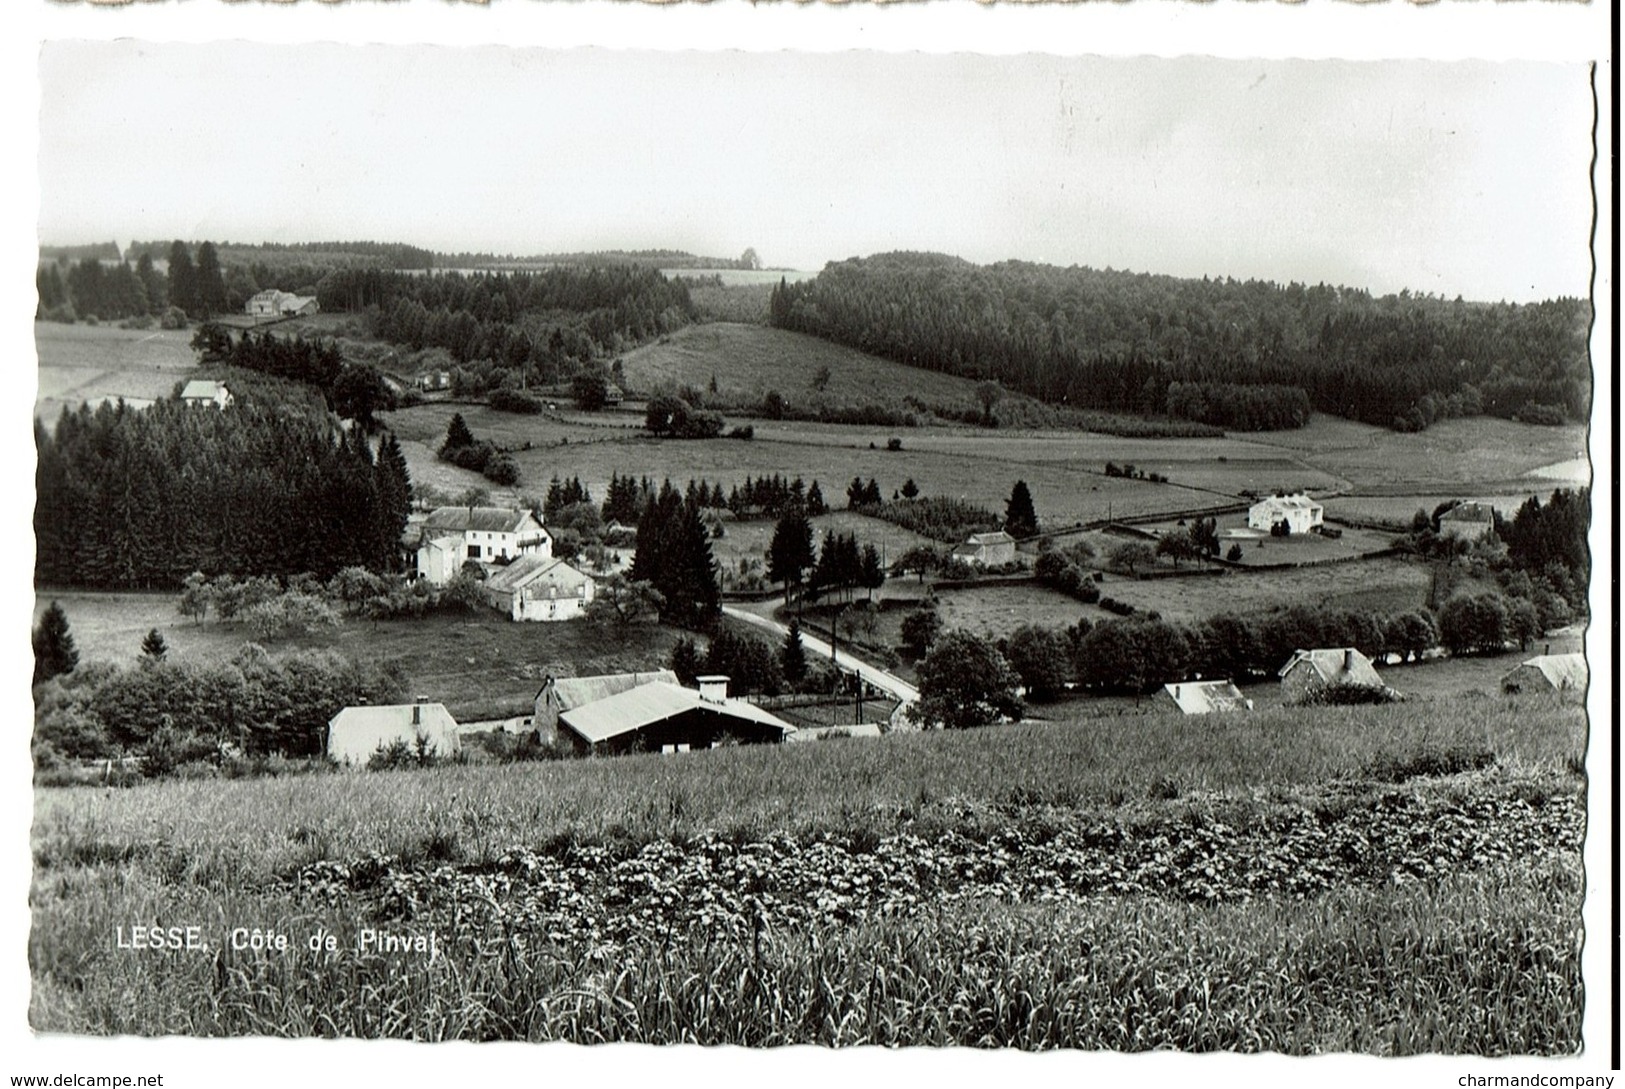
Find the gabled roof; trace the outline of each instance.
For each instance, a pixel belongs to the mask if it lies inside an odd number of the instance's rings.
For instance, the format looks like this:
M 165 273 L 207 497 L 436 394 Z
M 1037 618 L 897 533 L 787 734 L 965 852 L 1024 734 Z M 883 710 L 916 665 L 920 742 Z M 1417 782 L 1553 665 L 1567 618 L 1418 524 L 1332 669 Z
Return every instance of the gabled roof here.
M 441 729 L 455 730 L 457 724 L 443 703 L 425 703 L 419 704 L 351 706 L 342 709 L 329 720 L 330 729 L 381 730 L 398 728 L 406 731 L 413 728 L 412 715 L 414 707 L 420 708 L 420 725 L 429 730 Z
M 1286 496 L 1273 496 L 1267 497 L 1255 504 L 1252 509 L 1267 507 L 1274 509 L 1313 509 L 1322 508 L 1322 505 L 1304 494 L 1295 494 Z
M 1493 508 L 1486 504 L 1475 502 L 1463 502 L 1440 516 L 1441 523 L 1447 521 L 1456 521 L 1480 523 L 1493 523 Z
M 719 703 L 702 699 L 698 692 L 664 681 L 654 681 L 563 712 L 559 719 L 590 744 L 597 744 L 690 711 L 704 711 L 778 729 L 785 735 L 793 734 L 795 727 L 744 701 L 730 699 Z
M 557 586 L 562 593 L 574 594 L 592 579 L 561 559 L 532 554 L 523 556 L 506 566 L 493 569 L 486 581 L 486 589 L 497 592 L 512 592 L 538 583 Z
M 1526 670 L 1537 670 L 1555 689 L 1567 688 L 1581 690 L 1587 688 L 1589 677 L 1588 665 L 1582 652 L 1556 655 L 1542 655 L 1526 660 L 1503 677 L 1505 681 Z
M 1184 714 L 1195 714 L 1252 709 L 1252 703 L 1228 680 L 1198 681 L 1173 682 L 1164 686 L 1164 690 Z
M 183 400 L 201 399 L 206 400 L 213 400 L 223 387 L 221 383 L 212 380 L 200 379 L 194 379 L 187 382 L 180 395 Z
M 1292 658 L 1279 670 L 1278 676 L 1284 678 L 1297 667 L 1311 668 L 1327 683 L 1347 684 L 1365 686 L 1384 686 L 1383 682 L 1369 659 L 1355 648 L 1320 648 L 1311 650 L 1297 650 Z
M 420 548 L 427 548 L 431 547 L 450 552 L 456 552 L 464 546 L 464 539 L 459 535 L 442 535 L 430 537 L 426 534 L 422 534 Z
M 430 530 L 438 534 L 445 531 L 460 532 L 473 531 L 515 533 L 525 528 L 528 522 L 540 527 L 531 511 L 491 507 L 459 507 L 440 507 L 429 514 L 424 524 Z
M 568 710 L 650 683 L 663 682 L 676 686 L 679 682 L 677 675 L 669 668 L 651 671 L 614 674 L 575 678 L 554 678 L 550 680 L 561 709 Z M 546 684 L 537 694 L 539 698 L 547 688 Z
M 972 533 L 967 538 L 965 544 L 977 546 L 1005 544 L 1015 544 L 1015 539 L 1003 530 L 993 531 L 994 532 Z

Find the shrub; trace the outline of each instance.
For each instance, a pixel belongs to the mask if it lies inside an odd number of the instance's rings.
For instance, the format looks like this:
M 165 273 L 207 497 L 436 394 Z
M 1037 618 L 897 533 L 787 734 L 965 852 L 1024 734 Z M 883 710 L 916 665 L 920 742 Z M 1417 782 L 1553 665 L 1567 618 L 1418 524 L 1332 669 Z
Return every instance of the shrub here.
M 488 404 L 495 410 L 519 414 L 535 415 L 541 413 L 545 406 L 541 399 L 523 391 L 506 388 L 498 388 L 488 395 Z
M 1346 682 L 1333 682 L 1311 690 L 1301 702 L 1305 706 L 1346 706 L 1377 705 L 1397 702 L 1400 697 L 1395 691 L 1383 685 L 1371 685 Z

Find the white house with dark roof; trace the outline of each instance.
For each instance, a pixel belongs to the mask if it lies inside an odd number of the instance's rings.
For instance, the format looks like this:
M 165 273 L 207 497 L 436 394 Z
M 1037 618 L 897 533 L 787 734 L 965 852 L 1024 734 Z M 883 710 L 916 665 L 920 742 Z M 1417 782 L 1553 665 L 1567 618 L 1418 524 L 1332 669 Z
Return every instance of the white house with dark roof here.
M 447 757 L 457 752 L 460 743 L 455 721 L 443 704 L 420 701 L 413 704 L 345 707 L 329 720 L 325 748 L 327 757 L 337 763 L 364 768 L 375 753 L 397 742 L 415 747 L 420 743 L 436 756 Z
M 422 523 L 422 533 L 427 540 L 459 534 L 463 540 L 467 559 L 488 563 L 506 563 L 527 554 L 551 558 L 553 540 L 532 511 L 490 507 L 441 507 L 430 513 Z
M 595 581 L 563 560 L 534 553 L 519 557 L 508 565 L 492 569 L 483 588 L 492 606 L 516 621 L 554 621 L 575 619 L 583 615 L 594 598 Z
M 182 389 L 180 397 L 182 402 L 191 405 L 203 405 L 222 410 L 231 406 L 234 399 L 224 383 L 205 379 L 194 379 L 188 381 Z
M 1481 539 L 1494 532 L 1494 511 L 1491 505 L 1474 501 L 1468 501 L 1456 505 L 1439 516 L 1439 534 L 1444 537 L 1459 538 L 1471 541 Z
M 1249 508 L 1247 527 L 1268 532 L 1283 522 L 1292 534 L 1310 533 L 1314 528 L 1322 525 L 1324 520 L 1324 506 L 1304 494 L 1298 494 L 1267 497 Z
M 316 298 L 273 289 L 265 289 L 250 297 L 245 304 L 245 314 L 258 319 L 278 319 L 286 317 L 311 315 L 319 312 L 319 304 Z
M 975 566 L 992 567 L 1013 563 L 1016 558 L 1016 540 L 1003 530 L 970 534 L 965 541 L 953 549 L 951 557 Z

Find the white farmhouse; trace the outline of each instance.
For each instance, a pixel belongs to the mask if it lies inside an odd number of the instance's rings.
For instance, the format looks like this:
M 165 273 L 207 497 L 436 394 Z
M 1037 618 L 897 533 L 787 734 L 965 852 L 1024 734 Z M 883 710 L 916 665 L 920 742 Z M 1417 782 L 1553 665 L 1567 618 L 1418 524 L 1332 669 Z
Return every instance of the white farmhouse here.
M 184 404 L 209 406 L 222 410 L 231 406 L 234 399 L 224 383 L 202 379 L 195 379 L 187 382 L 182 389 L 180 399 Z
M 1268 497 L 1255 504 L 1248 511 L 1248 527 L 1269 532 L 1275 525 L 1284 523 L 1292 534 L 1308 533 L 1324 523 L 1324 506 L 1302 493 Z
M 276 319 L 286 317 L 311 315 L 320 311 L 317 299 L 274 289 L 265 289 L 249 298 L 245 306 L 246 315 L 259 319 Z
M 444 507 L 434 510 L 422 524 L 426 540 L 460 535 L 464 543 L 465 559 L 489 563 L 504 563 L 529 555 L 552 558 L 552 539 L 531 511 L 489 507 Z
M 505 566 L 492 569 L 484 585 L 485 593 L 492 606 L 516 621 L 553 621 L 574 619 L 583 615 L 594 597 L 595 581 L 562 560 L 530 553 Z
M 951 557 L 971 565 L 983 567 L 995 567 L 1013 563 L 1016 558 L 1016 540 L 1002 529 L 994 532 L 970 534 L 965 541 L 953 549 Z

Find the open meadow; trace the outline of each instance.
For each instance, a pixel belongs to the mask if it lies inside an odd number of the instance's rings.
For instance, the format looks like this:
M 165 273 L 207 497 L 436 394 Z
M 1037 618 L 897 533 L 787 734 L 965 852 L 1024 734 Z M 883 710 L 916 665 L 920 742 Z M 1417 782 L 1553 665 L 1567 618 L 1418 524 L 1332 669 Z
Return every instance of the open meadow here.
M 122 398 L 135 405 L 169 396 L 175 385 L 196 369 L 196 356 L 190 347 L 191 331 L 119 329 L 115 326 L 35 322 L 35 341 L 38 358 L 38 385 L 34 416 L 47 424 L 55 422 L 63 407 L 76 408 L 82 403 Z
M 1582 712 L 1553 702 L 1499 700 L 1469 709 L 1389 707 L 1229 716 L 1202 723 L 1167 715 L 608 760 L 38 792 L 34 835 L 31 1023 L 36 1031 L 777 1044 L 894 1044 L 1373 1053 L 1566 1054 L 1579 1045 Z M 199 928 L 201 949 L 138 953 L 119 945 L 132 919 Z M 252 929 L 286 938 L 287 949 L 251 945 Z M 406 944 L 381 949 L 379 932 Z

